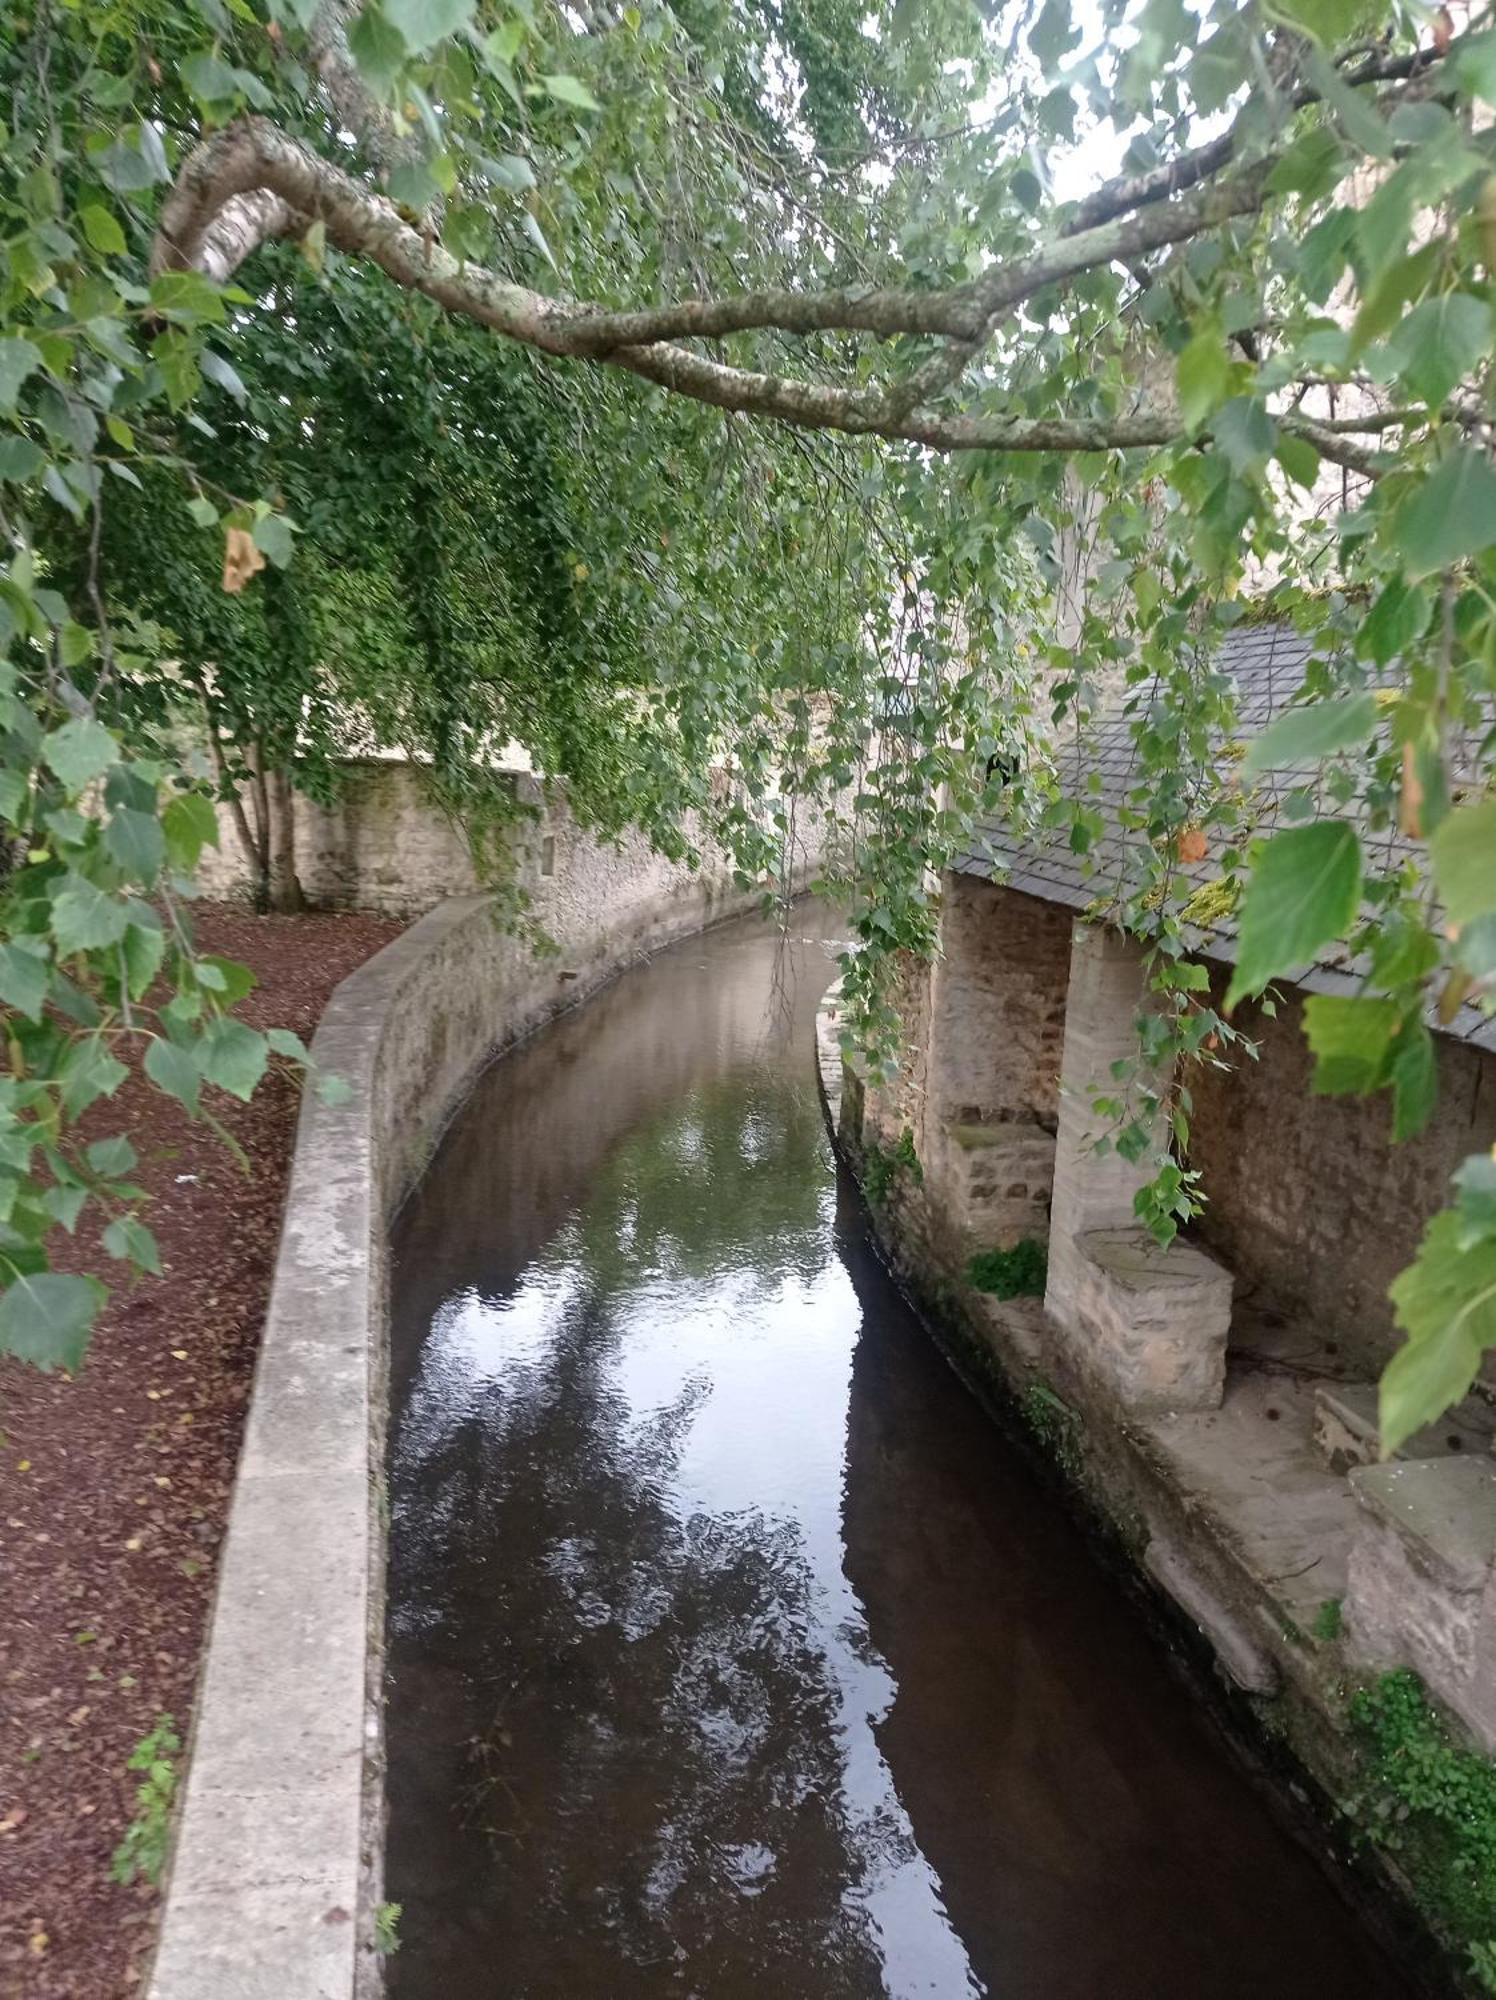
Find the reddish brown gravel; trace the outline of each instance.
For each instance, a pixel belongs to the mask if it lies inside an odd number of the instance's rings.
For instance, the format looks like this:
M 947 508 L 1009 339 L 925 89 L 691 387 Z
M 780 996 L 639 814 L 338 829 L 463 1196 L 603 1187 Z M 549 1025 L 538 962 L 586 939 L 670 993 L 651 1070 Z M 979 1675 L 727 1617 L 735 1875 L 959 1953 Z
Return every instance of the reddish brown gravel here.
M 0 1361 L 0 2000 L 114 2000 L 139 1992 L 155 1928 L 156 1891 L 111 1883 L 110 1859 L 132 1815 L 137 1778 L 124 1770 L 131 1750 L 165 1712 L 185 1730 L 272 1264 L 298 1106 L 297 1084 L 283 1074 L 269 1078 L 248 1106 L 214 1093 L 215 1108 L 249 1158 L 247 1175 L 207 1128 L 189 1123 L 175 1105 L 133 1082 L 89 1117 L 100 1133 L 127 1131 L 139 1153 L 166 1276 L 116 1290 L 77 1380 L 44 1376 Z M 399 932 L 396 922 L 351 914 L 262 919 L 230 906 L 198 905 L 197 927 L 204 948 L 251 965 L 262 983 L 241 1011 L 256 1026 L 288 1026 L 308 1038 L 335 984 Z M 108 1260 L 83 1242 L 65 1247 L 79 1265 L 107 1273 Z

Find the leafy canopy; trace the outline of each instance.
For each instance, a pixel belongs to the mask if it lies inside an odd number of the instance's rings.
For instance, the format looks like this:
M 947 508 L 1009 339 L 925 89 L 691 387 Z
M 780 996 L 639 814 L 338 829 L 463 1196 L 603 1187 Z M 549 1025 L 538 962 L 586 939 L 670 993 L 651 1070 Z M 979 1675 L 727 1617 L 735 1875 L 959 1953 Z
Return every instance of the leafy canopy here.
M 1191 964 L 1177 864 L 1208 852 L 1240 923 L 1239 998 L 1342 943 L 1368 968 L 1364 990 L 1308 1018 L 1320 1089 L 1389 1089 L 1400 1136 L 1427 1120 L 1437 1084 L 1428 1019 L 1483 1000 L 1496 966 L 1488 749 L 1496 684 L 1496 474 L 1490 460 L 1496 29 L 1384 0 L 1028 5 L 642 0 L 614 9 L 512 0 L 32 0 L 0 30 L 10 127 L 1 174 L 0 518 L 0 809 L 13 849 L 0 916 L 0 992 L 15 1053 L 0 1101 L 0 1259 L 46 1306 L 0 1301 L 0 1343 L 71 1362 L 96 1300 L 43 1285 L 46 1234 L 91 1202 L 133 1218 L 128 1167 L 79 1149 L 75 1122 L 135 1065 L 193 1115 L 253 1080 L 273 1052 L 229 1019 L 233 983 L 191 945 L 191 867 L 213 829 L 209 795 L 251 747 L 315 789 L 348 745 L 372 734 L 428 757 L 443 797 L 482 820 L 496 744 L 515 735 L 604 832 L 638 823 L 669 853 L 724 839 L 748 880 L 771 877 L 813 802 L 845 833 L 858 953 L 846 989 L 863 1045 L 887 1061 L 898 1043 L 885 968 L 934 942 L 930 880 L 992 809 L 1087 852 L 1103 827 L 1093 799 L 1059 794 L 1048 747 L 1119 689 L 1134 692 L 1135 781 L 1124 816 L 1146 867 L 1107 910 L 1155 942 L 1161 994 L 1141 1056 L 1197 1055 L 1231 1037 Z M 1477 1159 L 1395 1295 L 1411 1346 L 1386 1388 L 1388 1447 L 1468 1380 L 1486 1336 L 1484 1279 L 1496 1218 Z M 1320 642 L 1304 699 L 1245 768 L 1222 756 L 1238 722 L 1214 649 L 1247 585 Z M 1167 1235 L 1199 1199 L 1192 1174 L 1166 1162 L 1143 1212 Z M 184 716 L 206 713 L 229 750 L 222 779 L 181 750 Z M 1168 1106 L 1176 1146 L 1188 1145 L 1187 1084 Z M 143 1233 L 114 1239 L 149 1268 Z

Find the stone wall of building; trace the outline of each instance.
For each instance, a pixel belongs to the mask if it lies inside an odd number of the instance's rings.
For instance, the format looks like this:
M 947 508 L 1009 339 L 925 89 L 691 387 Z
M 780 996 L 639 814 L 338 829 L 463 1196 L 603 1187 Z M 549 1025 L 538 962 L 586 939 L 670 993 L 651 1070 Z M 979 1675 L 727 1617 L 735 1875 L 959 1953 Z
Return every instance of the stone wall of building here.
M 1333 1340 L 1347 1369 L 1376 1374 L 1399 1343 L 1386 1290 L 1415 1254 L 1426 1220 L 1448 1200 L 1450 1175 L 1468 1153 L 1496 1143 L 1496 1058 L 1464 1045 L 1438 1040 L 1439 1105 L 1427 1131 L 1402 1145 L 1391 1144 L 1391 1099 L 1311 1096 L 1311 1059 L 1303 1034 L 1301 1004 L 1290 996 L 1271 1018 L 1256 1005 L 1238 1008 L 1234 1021 L 1259 1047 L 1258 1059 L 1242 1058 L 1228 1071 L 1195 1066 L 1186 1078 L 1194 1100 L 1190 1154 L 1210 1203 L 1193 1232 L 1235 1272 L 1238 1303 L 1304 1322 L 1318 1341 Z M 1222 1004 L 1224 975 L 1215 982 L 1215 1005 Z
M 927 1085 L 931 1111 L 942 1124 L 1027 1123 L 1055 1130 L 1069 971 L 1071 916 L 1064 908 L 969 875 L 947 873 L 942 885 L 941 955 L 933 970 L 931 1002 L 933 1033 Z

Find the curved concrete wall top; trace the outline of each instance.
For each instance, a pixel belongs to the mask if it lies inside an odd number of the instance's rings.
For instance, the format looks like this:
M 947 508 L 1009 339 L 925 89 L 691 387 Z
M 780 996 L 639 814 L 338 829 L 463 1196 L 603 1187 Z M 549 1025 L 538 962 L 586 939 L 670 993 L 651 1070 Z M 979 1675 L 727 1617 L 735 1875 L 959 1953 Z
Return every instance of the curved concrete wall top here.
M 751 898 L 662 864 L 600 894 L 577 892 L 574 919 L 557 933 L 563 955 L 540 960 L 498 928 L 488 899 L 474 895 L 442 904 L 337 988 L 312 1045 L 317 1064 L 347 1080 L 352 1098 L 333 1108 L 308 1093 L 301 1115 L 279 1253 L 219 1576 L 150 1997 L 159 2000 L 366 2000 L 381 1984 L 372 1938 L 382 1854 L 381 1669 L 384 1555 L 383 1446 L 385 1399 L 387 1224 L 468 1085 L 490 1055 L 595 989 L 634 957 L 747 905 Z

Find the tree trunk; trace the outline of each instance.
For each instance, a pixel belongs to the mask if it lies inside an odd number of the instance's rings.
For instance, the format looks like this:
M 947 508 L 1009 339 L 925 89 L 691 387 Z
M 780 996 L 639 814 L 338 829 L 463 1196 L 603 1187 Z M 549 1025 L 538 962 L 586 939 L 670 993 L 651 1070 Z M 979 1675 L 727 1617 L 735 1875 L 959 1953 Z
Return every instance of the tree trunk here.
M 288 775 L 282 770 L 272 770 L 267 775 L 269 833 L 267 883 L 267 902 L 269 910 L 285 914 L 296 914 L 305 910 L 306 902 L 296 869 L 295 826 L 295 794 Z

